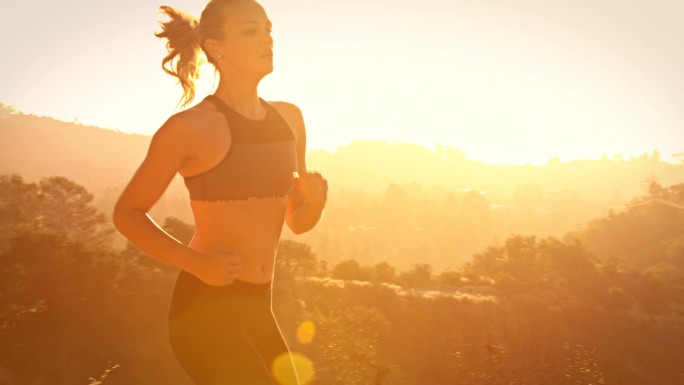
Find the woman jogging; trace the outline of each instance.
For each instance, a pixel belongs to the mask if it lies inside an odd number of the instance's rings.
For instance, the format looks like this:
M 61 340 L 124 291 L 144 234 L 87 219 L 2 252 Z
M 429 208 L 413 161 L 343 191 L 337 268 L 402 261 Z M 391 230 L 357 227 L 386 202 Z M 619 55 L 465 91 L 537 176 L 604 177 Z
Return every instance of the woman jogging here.
M 180 269 L 173 292 L 169 316 L 169 335 L 172 348 L 180 364 L 197 385 L 251 385 L 298 384 L 297 376 L 286 344 L 272 313 L 271 294 L 275 256 L 284 222 L 296 235 L 311 230 L 319 220 L 327 199 L 328 183 L 319 173 L 307 171 L 305 162 L 306 134 L 301 111 L 293 103 L 267 102 L 258 96 L 257 89 L 261 79 L 273 71 L 273 43 L 270 20 L 261 5 L 251 0 L 212 0 L 206 6 L 199 19 L 167 6 L 160 7 L 170 18 L 155 36 L 167 39 L 168 56 L 163 59 L 162 66 L 166 72 L 178 78 L 183 90 L 183 108 L 193 101 L 202 52 L 218 72 L 220 80 L 216 91 L 195 105 L 171 116 L 153 135 L 145 158 L 117 201 L 113 219 L 118 230 L 143 252 L 156 259 Z M 195 234 L 187 247 L 162 230 L 148 215 L 177 172 L 184 178 L 195 222 Z

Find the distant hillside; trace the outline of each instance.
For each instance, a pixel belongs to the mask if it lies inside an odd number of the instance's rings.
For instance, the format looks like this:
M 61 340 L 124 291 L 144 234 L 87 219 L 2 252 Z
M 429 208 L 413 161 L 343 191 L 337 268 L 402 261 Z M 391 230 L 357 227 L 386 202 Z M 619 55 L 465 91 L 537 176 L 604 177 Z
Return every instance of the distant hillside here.
M 544 166 L 491 165 L 466 159 L 459 149 L 446 146 L 440 147 L 437 153 L 417 144 L 395 143 L 377 140 L 357 140 L 335 152 L 320 150 L 308 151 L 309 166 L 327 172 L 336 187 L 376 191 L 384 189 L 388 183 L 416 183 L 457 188 L 469 188 L 494 192 L 513 191 L 518 184 L 534 183 L 548 191 L 572 188 L 595 198 L 611 196 L 613 188 L 623 189 L 625 184 L 634 185 L 628 179 L 642 180 L 653 172 L 665 184 L 677 182 L 684 178 L 684 166 L 660 162 L 657 151 L 627 160 L 619 158 L 565 162 L 551 161 Z M 111 185 L 113 181 L 130 175 L 145 155 L 150 137 L 60 121 L 52 118 L 8 112 L 7 106 L 1 105 L 4 109 L 0 113 L 0 155 L 3 159 L 1 172 L 15 170 L 29 177 L 37 177 L 61 171 L 78 175 L 77 180 L 92 180 L 93 185 Z M 596 174 L 601 174 L 602 186 L 609 189 L 599 192 L 596 186 L 587 187 L 587 183 L 595 183 Z M 634 195 L 632 191 L 623 191 L 628 196 Z M 104 172 L 90 172 L 95 168 Z
M 440 269 L 454 267 L 489 245 L 495 245 L 512 234 L 534 234 L 540 236 L 559 236 L 582 227 L 590 220 L 605 215 L 610 208 L 621 207 L 643 193 L 647 182 L 655 180 L 665 186 L 684 182 L 684 164 L 674 165 L 660 161 L 658 151 L 627 159 L 618 157 L 564 162 L 553 160 L 542 166 L 492 165 L 466 159 L 457 148 L 442 146 L 435 152 L 415 144 L 359 140 L 338 148 L 336 152 L 317 150 L 307 152 L 307 168 L 320 171 L 329 181 L 330 191 L 325 214 L 313 231 L 294 236 L 285 225 L 283 236 L 310 244 L 321 258 L 332 264 L 362 255 L 370 257 L 367 263 L 389 262 L 400 268 L 407 268 L 418 259 Z M 19 113 L 0 106 L 0 174 L 20 174 L 28 183 L 50 175 L 62 175 L 82 185 L 95 195 L 96 206 L 105 213 L 110 213 L 116 199 L 146 154 L 150 138 Z M 178 175 L 150 213 L 161 224 L 168 215 L 193 224 L 187 193 Z
M 16 173 L 22 175 L 27 181 L 34 181 L 46 176 L 63 175 L 88 188 L 97 198 L 101 209 L 106 210 L 112 206 L 116 193 L 121 190 L 145 156 L 150 138 L 144 135 L 123 133 L 111 130 L 59 121 L 52 118 L 8 112 L 6 108 L 0 115 L 0 172 L 5 174 Z M 184 194 L 181 178 L 177 177 L 166 192 L 171 195 Z
M 618 205 L 639 194 L 646 179 L 654 177 L 664 185 L 684 182 L 684 164 L 674 165 L 660 161 L 657 151 L 628 159 L 622 159 L 618 156 L 596 160 L 586 160 L 563 162 L 551 160 L 543 166 L 492 165 L 466 159 L 458 149 L 446 146 L 439 147 L 437 153 L 415 144 L 365 140 L 358 140 L 340 148 L 335 152 L 320 150 L 309 151 L 307 157 L 308 168 L 322 172 L 329 181 L 332 198 L 340 191 L 350 194 L 369 194 L 380 197 L 389 184 L 410 184 L 430 190 L 449 191 L 473 190 L 483 192 L 489 202 L 494 204 L 523 196 L 539 201 L 568 197 L 585 199 L 604 205 Z M 35 180 L 48 175 L 63 175 L 83 185 L 95 194 L 102 209 L 107 210 L 146 154 L 150 137 L 64 122 L 50 118 L 21 114 L 4 105 L 0 105 L 0 173 L 18 173 L 28 180 Z M 156 208 L 162 215 L 175 215 L 189 222 L 192 220 L 182 179 L 177 176 Z
M 0 153 L 4 161 L 2 167 L 6 170 L 11 168 L 19 171 L 27 177 L 34 176 L 38 177 L 57 171 L 81 173 L 83 177 L 110 184 L 112 179 L 108 173 L 92 173 L 92 168 L 102 168 L 108 172 L 118 171 L 123 174 L 129 173 L 144 156 L 149 142 L 149 136 L 122 133 L 110 130 L 64 122 L 47 117 L 39 117 L 31 115 L 16 114 L 0 116 L 0 133 L 4 139 L 0 143 Z M 34 171 L 30 169 L 35 165 L 41 165 Z
M 617 156 L 595 160 L 580 160 L 565 162 L 553 159 L 543 166 L 525 165 L 507 165 L 489 164 L 467 159 L 458 149 L 447 146 L 438 147 L 437 153 L 417 144 L 395 143 L 381 141 L 357 140 L 347 146 L 339 147 L 337 152 L 313 151 L 308 155 L 312 164 L 327 172 L 337 186 L 345 188 L 361 188 L 372 191 L 382 190 L 390 183 L 408 184 L 417 183 L 426 186 L 438 186 L 448 189 L 472 189 L 496 196 L 513 194 L 518 189 L 533 186 L 545 195 L 564 193 L 570 190 L 584 198 L 603 202 L 612 200 L 616 193 L 626 199 L 640 193 L 642 182 L 653 175 L 665 185 L 684 181 L 684 164 L 676 165 L 660 161 L 658 150 L 627 159 Z

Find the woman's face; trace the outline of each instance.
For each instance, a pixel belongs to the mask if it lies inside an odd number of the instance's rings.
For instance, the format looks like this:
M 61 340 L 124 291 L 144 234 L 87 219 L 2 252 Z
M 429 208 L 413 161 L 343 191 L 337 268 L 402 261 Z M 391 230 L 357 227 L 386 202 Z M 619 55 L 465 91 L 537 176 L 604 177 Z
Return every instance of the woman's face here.
M 273 71 L 273 40 L 271 36 L 271 23 L 262 6 L 255 1 L 245 0 L 226 5 L 223 10 L 224 14 L 224 39 L 218 43 L 218 50 L 221 54 L 219 61 L 222 66 L 228 66 L 240 71 L 257 73 L 264 75 Z

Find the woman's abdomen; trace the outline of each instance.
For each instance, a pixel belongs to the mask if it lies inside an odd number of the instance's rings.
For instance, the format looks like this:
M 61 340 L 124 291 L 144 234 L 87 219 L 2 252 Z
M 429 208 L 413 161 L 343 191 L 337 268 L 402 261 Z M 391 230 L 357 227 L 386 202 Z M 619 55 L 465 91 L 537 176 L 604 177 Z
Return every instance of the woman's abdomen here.
M 273 274 L 274 261 L 284 221 L 284 210 L 288 201 L 284 198 L 265 198 L 251 201 L 205 202 L 192 201 L 193 213 L 196 225 L 195 234 L 189 245 L 193 249 L 202 252 L 214 250 L 221 250 L 234 252 L 242 257 L 242 268 L 237 278 L 254 283 L 271 281 Z

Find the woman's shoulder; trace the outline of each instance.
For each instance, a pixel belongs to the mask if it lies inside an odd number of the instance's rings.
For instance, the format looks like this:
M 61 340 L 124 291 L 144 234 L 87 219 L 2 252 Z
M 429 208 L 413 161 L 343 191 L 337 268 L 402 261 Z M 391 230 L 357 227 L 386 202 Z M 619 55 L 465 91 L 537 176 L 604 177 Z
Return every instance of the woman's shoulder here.
M 268 101 L 280 114 L 293 129 L 297 136 L 297 138 L 301 138 L 306 136 L 302 113 L 299 107 L 293 103 L 286 102 L 282 101 Z
M 209 103 L 203 101 L 191 107 L 173 114 L 168 117 L 167 120 L 162 127 L 169 126 L 171 130 L 178 131 L 178 134 L 186 136 L 190 138 L 199 134 L 202 126 L 203 128 L 205 126 L 221 114 Z
M 290 115 L 301 115 L 301 111 L 298 106 L 293 103 L 282 101 L 268 101 L 268 103 L 272 105 L 278 112 L 283 113 Z

